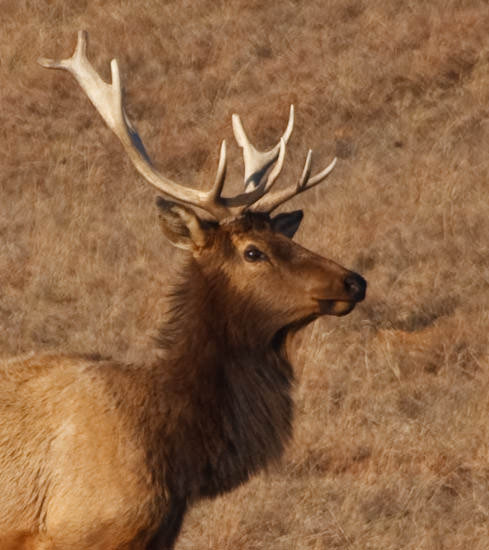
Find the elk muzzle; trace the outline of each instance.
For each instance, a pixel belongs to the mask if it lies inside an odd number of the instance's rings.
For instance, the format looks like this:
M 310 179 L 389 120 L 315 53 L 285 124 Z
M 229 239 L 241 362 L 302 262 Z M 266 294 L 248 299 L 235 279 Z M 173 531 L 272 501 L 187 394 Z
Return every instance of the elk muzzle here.
M 365 279 L 357 273 L 351 272 L 344 280 L 344 285 L 347 292 L 350 296 L 353 301 L 358 302 L 362 301 L 365 297 L 367 284 Z
M 319 299 L 318 301 L 320 313 L 322 315 L 332 315 L 341 316 L 350 313 L 354 308 L 357 303 L 364 300 L 366 293 L 367 281 L 361 276 L 354 272 L 348 272 L 343 281 L 343 292 L 341 298 L 335 299 Z

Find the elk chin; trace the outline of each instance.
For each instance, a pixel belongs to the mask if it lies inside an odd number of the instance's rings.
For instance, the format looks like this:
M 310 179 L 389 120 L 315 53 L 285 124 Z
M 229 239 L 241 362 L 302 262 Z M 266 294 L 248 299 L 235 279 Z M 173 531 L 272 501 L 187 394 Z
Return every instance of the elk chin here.
M 356 302 L 352 301 L 334 300 L 318 300 L 320 315 L 328 315 L 341 316 L 346 315 L 354 309 Z

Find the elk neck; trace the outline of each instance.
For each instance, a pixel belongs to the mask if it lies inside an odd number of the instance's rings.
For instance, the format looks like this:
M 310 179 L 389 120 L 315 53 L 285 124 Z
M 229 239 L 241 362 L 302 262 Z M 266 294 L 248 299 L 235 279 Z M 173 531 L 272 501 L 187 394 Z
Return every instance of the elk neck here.
M 250 302 L 232 295 L 230 284 L 221 270 L 216 270 L 214 276 L 204 275 L 195 261 L 186 262 L 170 297 L 169 318 L 161 330 L 159 341 L 162 357 L 158 370 L 159 385 L 164 397 L 173 407 L 165 421 L 165 440 L 172 442 L 175 459 L 168 462 L 180 469 L 174 479 L 185 479 L 183 486 L 192 486 L 192 497 L 211 496 L 228 490 L 247 480 L 253 473 L 279 458 L 287 441 L 291 437 L 292 403 L 290 392 L 293 381 L 292 369 L 286 357 L 283 334 L 266 312 Z

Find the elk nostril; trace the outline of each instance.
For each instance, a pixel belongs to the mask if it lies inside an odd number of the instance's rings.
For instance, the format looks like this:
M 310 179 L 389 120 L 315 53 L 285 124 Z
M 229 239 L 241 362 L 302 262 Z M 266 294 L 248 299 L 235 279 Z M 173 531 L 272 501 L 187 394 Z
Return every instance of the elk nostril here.
M 367 284 L 364 278 L 359 275 L 355 273 L 352 273 L 346 277 L 344 281 L 345 288 L 347 291 L 349 296 L 354 300 L 359 301 L 363 300 L 365 296 L 366 288 Z

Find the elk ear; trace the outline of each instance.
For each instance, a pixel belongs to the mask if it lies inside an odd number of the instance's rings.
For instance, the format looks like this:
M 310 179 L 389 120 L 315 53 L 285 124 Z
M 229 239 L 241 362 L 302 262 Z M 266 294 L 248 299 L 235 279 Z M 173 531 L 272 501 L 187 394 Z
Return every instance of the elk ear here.
M 159 208 L 159 218 L 161 227 L 163 232 L 168 239 L 174 246 L 187 250 L 193 250 L 204 247 L 206 241 L 206 234 L 197 215 L 189 208 L 179 204 L 165 200 L 161 197 L 157 197 L 156 203 Z
M 279 214 L 271 219 L 271 223 L 273 231 L 280 233 L 291 239 L 292 239 L 298 229 L 303 218 L 303 210 L 298 210 L 292 212 Z

